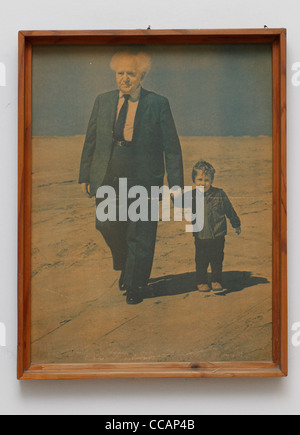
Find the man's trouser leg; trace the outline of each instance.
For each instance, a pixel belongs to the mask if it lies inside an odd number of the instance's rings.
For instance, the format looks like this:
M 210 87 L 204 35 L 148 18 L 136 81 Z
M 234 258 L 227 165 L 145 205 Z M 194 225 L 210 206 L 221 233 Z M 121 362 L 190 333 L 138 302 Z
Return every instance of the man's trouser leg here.
M 129 220 L 127 230 L 127 256 L 125 269 L 124 282 L 126 288 L 133 289 L 147 285 L 149 280 L 152 268 L 154 255 L 157 227 L 157 222 L 145 221 L 132 222 Z
M 104 221 L 99 221 L 96 217 L 96 228 L 102 235 L 111 252 L 113 260 L 113 268 L 116 270 L 123 270 L 125 266 L 126 262 L 127 252 L 127 243 L 126 239 L 127 229 L 127 222 L 113 221 L 108 220 Z M 96 199 L 96 208 L 100 204 L 103 199 Z
M 110 221 L 100 222 L 97 218 L 96 223 L 96 228 L 100 231 L 112 254 L 114 267 L 115 270 L 122 270 L 124 273 L 124 284 L 126 288 L 135 288 L 147 285 L 151 273 L 154 255 L 157 229 L 157 221 L 151 221 L 151 216 L 149 212 L 148 221 L 140 221 L 134 222 L 130 220 L 126 221 Z M 96 203 L 97 207 L 102 200 L 97 199 Z M 148 210 L 150 210 L 150 204 L 148 204 Z M 117 217 L 119 215 L 117 209 Z

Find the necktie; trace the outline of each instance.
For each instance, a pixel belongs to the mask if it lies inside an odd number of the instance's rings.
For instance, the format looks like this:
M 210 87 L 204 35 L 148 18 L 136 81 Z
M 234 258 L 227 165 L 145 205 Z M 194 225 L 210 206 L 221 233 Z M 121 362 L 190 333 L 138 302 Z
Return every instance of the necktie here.
M 114 139 L 118 141 L 123 141 L 124 139 L 124 130 L 128 108 L 128 101 L 130 97 L 130 95 L 124 95 L 124 100 L 125 100 L 120 110 L 118 118 L 115 125 L 114 132 Z

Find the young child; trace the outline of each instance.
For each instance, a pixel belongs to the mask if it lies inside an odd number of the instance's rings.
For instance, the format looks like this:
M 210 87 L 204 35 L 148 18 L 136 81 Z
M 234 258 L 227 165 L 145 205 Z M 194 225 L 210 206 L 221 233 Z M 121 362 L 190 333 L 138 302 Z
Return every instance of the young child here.
M 212 185 L 214 180 L 215 170 L 211 164 L 205 161 L 201 160 L 194 165 L 192 175 L 193 183 L 197 186 L 204 186 L 204 226 L 202 230 L 198 232 L 194 232 L 196 256 L 195 257 L 196 264 L 197 286 L 198 290 L 202 292 L 211 291 L 207 279 L 207 271 L 209 264 L 211 265 L 212 277 L 211 287 L 214 292 L 221 292 L 223 288 L 222 283 L 222 271 L 224 256 L 225 237 L 227 233 L 227 225 L 226 216 L 238 235 L 241 233 L 241 222 L 225 192 L 221 189 L 217 188 Z M 193 197 L 194 201 L 196 197 L 194 193 Z

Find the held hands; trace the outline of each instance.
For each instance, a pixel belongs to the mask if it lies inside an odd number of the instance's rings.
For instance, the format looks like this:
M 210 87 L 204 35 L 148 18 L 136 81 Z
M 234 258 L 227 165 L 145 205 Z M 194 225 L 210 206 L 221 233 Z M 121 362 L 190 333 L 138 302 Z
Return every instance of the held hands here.
M 82 183 L 81 185 L 81 189 L 84 194 L 89 197 L 90 195 L 90 185 L 87 183 Z
M 239 228 L 235 228 L 235 231 L 237 235 L 240 235 L 241 231 L 241 227 L 237 227 Z

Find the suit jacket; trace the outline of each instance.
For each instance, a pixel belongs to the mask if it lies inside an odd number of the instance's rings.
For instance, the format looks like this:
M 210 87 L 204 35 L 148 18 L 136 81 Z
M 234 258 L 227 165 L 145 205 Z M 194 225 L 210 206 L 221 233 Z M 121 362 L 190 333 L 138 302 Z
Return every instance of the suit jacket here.
M 168 100 L 164 97 L 142 88 L 134 124 L 132 144 L 135 148 L 135 152 L 137 171 L 137 184 L 150 188 L 152 186 L 162 186 L 166 168 L 169 187 L 177 186 L 184 187 L 182 155 L 180 143 L 170 108 Z M 113 130 L 116 116 L 119 92 L 116 90 L 99 95 L 96 99 L 88 126 L 80 164 L 79 183 L 90 183 L 90 195 L 95 196 L 98 188 L 102 185 L 112 153 L 113 139 Z

